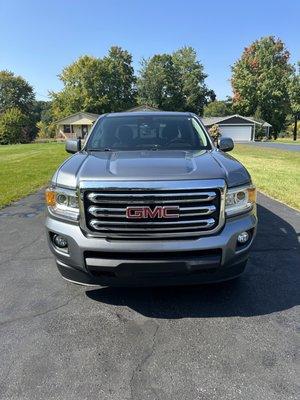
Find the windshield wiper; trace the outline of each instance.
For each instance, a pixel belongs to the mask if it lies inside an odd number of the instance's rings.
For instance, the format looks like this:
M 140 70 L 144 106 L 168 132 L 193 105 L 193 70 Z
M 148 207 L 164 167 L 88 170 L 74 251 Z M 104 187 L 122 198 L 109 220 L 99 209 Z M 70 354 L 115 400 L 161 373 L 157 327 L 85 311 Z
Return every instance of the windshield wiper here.
M 155 151 L 159 150 L 159 149 L 161 146 L 157 144 L 154 145 L 154 146 L 150 148 L 150 150 Z
M 89 151 L 94 151 L 99 152 L 97 151 L 103 152 L 107 152 L 114 151 L 110 148 L 94 148 L 90 149 L 86 149 Z

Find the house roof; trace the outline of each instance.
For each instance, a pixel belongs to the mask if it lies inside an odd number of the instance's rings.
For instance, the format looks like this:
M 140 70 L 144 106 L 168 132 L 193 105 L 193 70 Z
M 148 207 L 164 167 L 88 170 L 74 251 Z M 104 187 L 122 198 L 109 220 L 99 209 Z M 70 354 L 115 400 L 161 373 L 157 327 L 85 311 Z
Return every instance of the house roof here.
M 149 106 L 146 104 L 142 104 L 144 105 L 137 106 L 133 108 L 126 110 L 127 112 L 144 111 L 160 111 L 159 109 L 155 107 Z
M 130 111 L 115 113 L 111 113 L 107 114 L 107 118 L 114 118 L 128 116 L 132 117 L 133 116 L 137 116 L 141 117 L 150 115 L 155 116 L 161 117 L 168 116 L 190 116 L 190 112 L 170 111 L 159 111 L 155 110 L 155 111 L 148 110 L 144 111 L 138 111 L 140 110 L 136 111 Z
M 92 125 L 94 121 L 90 118 L 82 118 L 76 121 L 71 123 L 71 125 Z
M 265 127 L 272 127 L 272 125 L 265 121 L 266 122 L 263 122 L 262 126 Z
M 89 122 L 81 123 L 78 125 L 83 125 L 90 124 L 91 120 L 93 123 L 99 116 L 99 114 L 90 113 L 82 111 L 83 112 L 78 112 L 65 117 L 54 122 L 57 124 L 67 124 L 69 123 L 74 125 L 78 124 L 78 121 L 83 119 L 88 121 Z M 78 116 L 78 120 L 74 121 L 70 123 L 68 120 L 71 118 L 72 119 L 77 116 Z
M 211 126 L 209 125 L 219 124 L 222 122 L 232 118 L 239 118 L 252 123 L 263 126 L 267 126 L 271 127 L 271 125 L 266 122 L 263 123 L 253 119 L 254 118 L 249 117 L 245 117 L 238 114 L 234 114 L 234 115 L 225 116 L 221 117 L 207 117 L 201 118 L 202 121 L 205 126 Z
M 219 122 L 224 120 L 224 117 L 204 117 L 200 119 L 202 120 L 202 121 L 205 126 L 213 125 L 219 123 Z

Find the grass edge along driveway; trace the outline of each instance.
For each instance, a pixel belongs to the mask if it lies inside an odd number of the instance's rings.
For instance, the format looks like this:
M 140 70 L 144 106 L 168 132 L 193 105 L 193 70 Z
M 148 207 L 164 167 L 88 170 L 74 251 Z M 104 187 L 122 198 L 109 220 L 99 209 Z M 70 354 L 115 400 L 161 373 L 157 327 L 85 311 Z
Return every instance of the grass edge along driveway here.
M 21 145 L 0 146 L 0 208 L 1 208 L 37 190 L 47 184 L 57 167 L 68 155 L 64 149 L 64 144 L 58 143 L 34 143 Z M 300 209 L 300 152 L 291 152 L 282 150 L 261 148 L 257 147 L 238 144 L 230 154 L 243 163 L 248 169 L 257 188 L 266 194 L 295 208 Z
M 0 208 L 1 208 L 27 195 L 36 191 L 48 183 L 57 167 L 68 155 L 65 151 L 64 144 L 58 143 L 34 143 L 32 144 L 4 145 L 0 146 Z

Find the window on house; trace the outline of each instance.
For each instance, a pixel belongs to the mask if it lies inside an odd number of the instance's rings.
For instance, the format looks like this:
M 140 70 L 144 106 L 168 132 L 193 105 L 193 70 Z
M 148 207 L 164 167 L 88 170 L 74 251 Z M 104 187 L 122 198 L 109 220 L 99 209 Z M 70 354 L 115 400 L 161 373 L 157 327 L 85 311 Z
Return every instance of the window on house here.
M 73 133 L 73 126 L 71 125 L 63 125 L 63 129 L 64 133 Z

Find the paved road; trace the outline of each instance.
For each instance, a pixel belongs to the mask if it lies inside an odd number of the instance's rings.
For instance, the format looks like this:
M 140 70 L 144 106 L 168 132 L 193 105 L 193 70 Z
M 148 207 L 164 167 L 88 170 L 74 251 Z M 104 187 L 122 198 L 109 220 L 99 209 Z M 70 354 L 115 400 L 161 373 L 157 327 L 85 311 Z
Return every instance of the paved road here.
M 43 206 L 42 194 L 31 196 L 0 212 L 0 255 L 1 259 L 0 300 L 1 307 L 0 340 L 0 399 L 29 399 L 82 400 L 87 399 L 116 400 L 134 399 L 187 400 L 299 399 L 300 297 L 300 257 L 298 237 L 300 229 L 300 214 L 263 196 L 259 196 L 259 232 L 247 271 L 240 281 L 209 286 L 161 289 L 118 289 L 106 288 L 95 290 L 69 284 L 60 278 L 46 244 L 43 226 Z
M 299 152 L 300 150 L 300 145 L 296 144 L 295 145 L 291 144 L 278 143 L 272 142 L 245 142 L 241 143 L 244 144 L 252 146 L 262 147 L 269 148 L 274 148 L 289 151 L 294 151 Z

